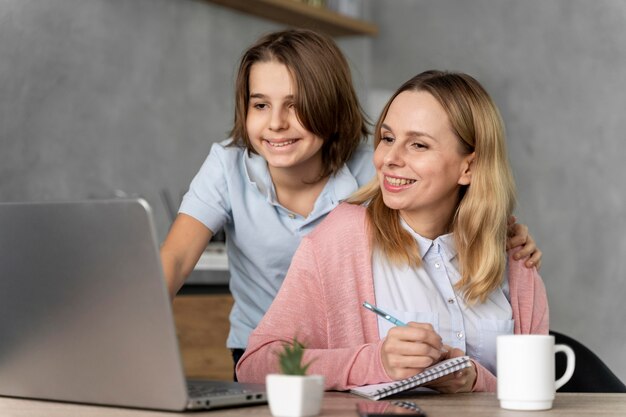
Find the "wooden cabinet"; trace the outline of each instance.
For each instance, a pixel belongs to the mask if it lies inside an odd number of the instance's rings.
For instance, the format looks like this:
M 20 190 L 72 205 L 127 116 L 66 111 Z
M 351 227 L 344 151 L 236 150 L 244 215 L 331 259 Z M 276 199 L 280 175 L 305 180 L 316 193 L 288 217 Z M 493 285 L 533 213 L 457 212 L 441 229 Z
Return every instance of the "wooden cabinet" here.
M 375 36 L 378 32 L 378 27 L 373 23 L 345 16 L 325 8 L 312 6 L 305 3 L 293 0 L 205 0 L 246 13 L 296 27 L 301 27 L 320 31 L 333 36 L 364 35 Z
M 176 297 L 173 304 L 174 316 L 186 377 L 233 381 L 233 363 L 231 353 L 226 347 L 226 341 L 229 330 L 229 314 L 233 304 L 233 297 L 229 294 L 204 294 L 200 295 L 180 295 Z

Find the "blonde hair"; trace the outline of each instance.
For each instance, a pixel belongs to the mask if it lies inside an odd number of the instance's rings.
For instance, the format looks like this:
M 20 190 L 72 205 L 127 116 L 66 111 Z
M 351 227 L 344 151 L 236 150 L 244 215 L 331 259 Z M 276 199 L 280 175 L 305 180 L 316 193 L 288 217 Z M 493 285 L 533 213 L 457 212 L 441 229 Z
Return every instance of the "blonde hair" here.
M 322 154 L 322 169 L 320 179 L 336 173 L 351 157 L 361 142 L 365 142 L 369 133 L 366 120 L 352 83 L 350 68 L 340 49 L 330 37 L 306 29 L 291 29 L 267 34 L 245 51 L 241 59 L 235 86 L 235 112 L 233 128 L 230 133 L 232 140 L 231 145 L 246 147 L 249 152 L 256 153 L 251 143 L 246 130 L 246 123 L 249 101 L 249 77 L 251 68 L 255 63 L 276 61 L 286 66 L 292 77 L 296 89 L 295 106 L 298 119 L 305 129 L 323 139 Z
M 422 91 L 430 93 L 441 105 L 447 113 L 451 127 L 466 154 L 475 152 L 472 168 L 471 184 L 460 188 L 457 208 L 450 224 L 458 252 L 461 278 L 457 285 L 469 302 L 484 302 L 488 295 L 501 284 L 506 265 L 506 254 L 507 220 L 515 207 L 515 188 L 506 150 L 504 126 L 499 111 L 483 87 L 473 78 L 467 74 L 436 71 L 427 71 L 414 77 L 402 85 L 388 101 L 376 125 L 375 136 L 375 147 L 379 145 L 381 126 L 395 97 L 405 91 Z M 349 201 L 356 204 L 368 203 L 367 212 L 373 245 L 381 250 L 393 263 L 419 266 L 421 261 L 417 245 L 413 237 L 401 227 L 399 212 L 384 205 L 378 180 L 373 180 L 353 195 Z

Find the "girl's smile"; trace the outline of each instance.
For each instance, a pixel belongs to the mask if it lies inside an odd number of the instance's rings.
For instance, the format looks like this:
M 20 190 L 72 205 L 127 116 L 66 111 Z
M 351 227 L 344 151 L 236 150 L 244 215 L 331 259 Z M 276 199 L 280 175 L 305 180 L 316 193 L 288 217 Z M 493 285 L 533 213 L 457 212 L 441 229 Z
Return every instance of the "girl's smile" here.
M 317 179 L 322 167 L 321 151 L 324 140 L 303 127 L 298 118 L 296 107 L 296 88 L 290 72 L 285 65 L 276 61 L 267 61 L 254 63 L 250 69 L 249 82 L 249 102 L 246 123 L 247 132 L 251 143 L 256 152 L 266 160 L 273 178 L 279 176 L 301 177 L 305 180 Z
M 287 147 L 297 142 L 300 139 L 269 139 L 265 138 L 264 140 L 263 138 L 264 143 L 273 148 L 282 148 Z

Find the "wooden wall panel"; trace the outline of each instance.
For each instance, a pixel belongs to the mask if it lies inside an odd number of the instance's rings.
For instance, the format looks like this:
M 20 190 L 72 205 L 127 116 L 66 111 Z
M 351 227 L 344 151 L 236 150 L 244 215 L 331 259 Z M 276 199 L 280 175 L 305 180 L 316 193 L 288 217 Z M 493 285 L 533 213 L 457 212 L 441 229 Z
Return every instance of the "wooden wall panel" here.
M 229 322 L 228 317 L 233 304 L 233 300 L 231 294 L 208 294 L 206 295 L 180 295 L 175 298 L 173 306 L 175 320 L 186 376 L 193 378 L 203 378 L 221 380 L 233 380 L 233 365 L 231 353 L 226 347 L 226 341 L 229 330 Z

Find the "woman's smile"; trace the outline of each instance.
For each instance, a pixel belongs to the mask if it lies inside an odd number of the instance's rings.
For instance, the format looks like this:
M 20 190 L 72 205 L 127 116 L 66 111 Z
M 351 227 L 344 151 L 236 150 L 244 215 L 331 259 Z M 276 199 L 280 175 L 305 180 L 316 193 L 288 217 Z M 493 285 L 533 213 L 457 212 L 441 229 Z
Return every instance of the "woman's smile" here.
M 406 178 L 386 175 L 384 177 L 384 187 L 391 192 L 395 192 L 403 190 L 410 187 L 418 180 Z

